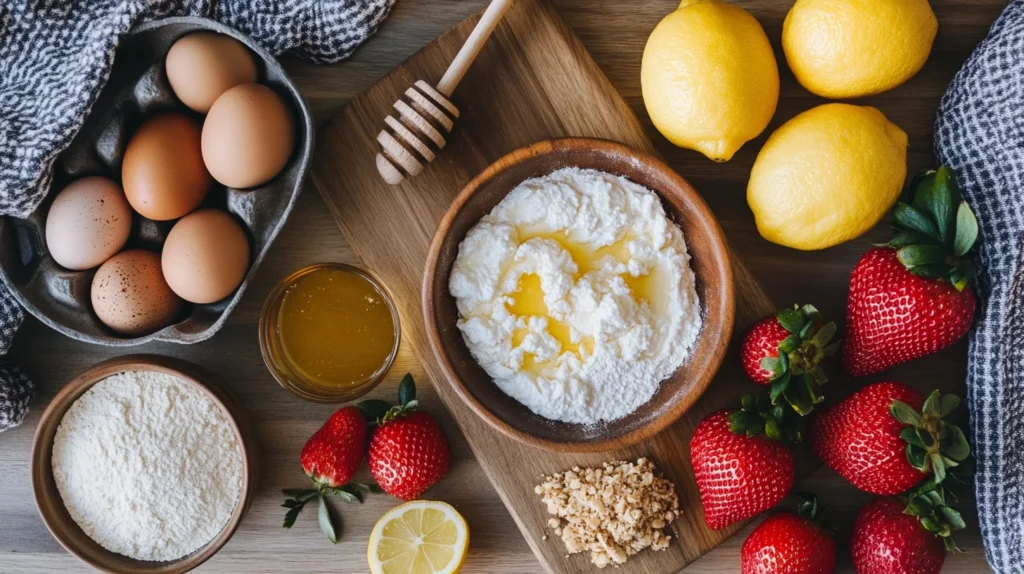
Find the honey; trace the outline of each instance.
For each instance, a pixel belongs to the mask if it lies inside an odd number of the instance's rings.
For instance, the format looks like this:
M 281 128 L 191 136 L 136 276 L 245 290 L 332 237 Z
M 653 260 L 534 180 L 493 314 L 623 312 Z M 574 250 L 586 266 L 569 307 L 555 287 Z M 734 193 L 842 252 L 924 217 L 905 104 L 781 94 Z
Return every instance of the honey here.
M 399 336 L 397 315 L 388 295 L 376 281 L 360 270 L 343 265 L 325 264 L 305 269 L 286 279 L 268 300 L 261 327 L 261 341 L 264 347 L 264 357 L 273 374 L 286 388 L 313 400 L 348 400 L 364 392 L 383 376 L 397 352 Z
M 630 254 L 628 248 L 628 238 L 624 238 L 613 244 L 594 250 L 583 244 L 572 241 L 564 231 L 553 233 L 538 233 L 525 229 L 518 229 L 518 235 L 520 244 L 534 238 L 542 238 L 554 240 L 564 249 L 568 252 L 578 267 L 577 278 L 589 271 L 599 268 L 598 263 L 606 256 L 610 256 L 622 262 L 628 261 Z
M 538 275 L 530 273 L 520 277 L 516 292 L 512 294 L 513 301 L 508 307 L 510 312 L 519 316 L 542 316 L 547 318 L 547 330 L 561 345 L 561 353 L 569 352 L 581 356 L 580 345 L 588 352 L 593 352 L 593 338 L 584 337 L 578 342 L 573 342 L 568 325 L 550 316 L 545 302 L 541 279 Z M 588 272 L 600 268 L 600 262 L 608 255 L 622 262 L 629 261 L 628 237 L 615 243 L 595 250 L 586 245 L 571 241 L 565 232 L 551 233 L 539 233 L 524 229 L 517 229 L 520 243 L 533 238 L 543 238 L 555 241 L 571 256 L 578 268 L 576 279 Z M 665 285 L 660 273 L 656 269 L 650 273 L 636 277 L 626 273 L 620 275 L 628 287 L 634 300 L 639 303 L 646 302 L 656 312 L 663 307 Z M 553 361 L 538 363 L 532 354 L 527 353 L 523 365 L 524 370 L 538 372 L 551 365 Z M 520 329 L 513 334 L 512 346 L 519 347 L 527 333 L 526 329 Z

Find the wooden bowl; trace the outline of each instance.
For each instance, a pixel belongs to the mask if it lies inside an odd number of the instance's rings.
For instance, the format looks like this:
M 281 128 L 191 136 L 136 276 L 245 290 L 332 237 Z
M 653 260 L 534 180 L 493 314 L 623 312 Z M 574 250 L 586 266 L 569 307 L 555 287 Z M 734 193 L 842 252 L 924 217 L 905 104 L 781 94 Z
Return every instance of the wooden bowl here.
M 242 408 L 211 375 L 196 365 L 178 359 L 152 355 L 131 355 L 105 361 L 84 372 L 64 387 L 48 405 L 39 422 L 34 438 L 31 463 L 32 483 L 37 506 L 44 522 L 52 534 L 65 549 L 98 570 L 113 573 L 135 574 L 148 573 L 177 574 L 192 570 L 213 556 L 231 537 L 238 527 L 252 497 L 257 474 L 258 449 L 249 417 Z M 83 532 L 67 511 L 54 481 L 51 463 L 52 447 L 56 430 L 69 407 L 94 384 L 114 374 L 129 371 L 155 371 L 175 376 L 199 388 L 227 413 L 242 447 L 243 474 L 239 500 L 227 524 L 217 537 L 193 553 L 174 561 L 160 562 L 137 560 L 106 550 Z
M 677 420 L 699 398 L 716 373 L 724 357 L 734 322 L 734 295 L 729 253 L 720 227 L 711 211 L 693 188 L 662 161 L 621 144 L 595 139 L 572 138 L 538 142 L 501 158 L 478 175 L 458 195 L 439 224 L 429 250 L 421 300 L 430 344 L 444 373 L 463 401 L 479 416 L 505 435 L 527 444 L 551 450 L 574 452 L 596 452 L 625 447 L 649 438 Z M 663 382 L 652 399 L 622 419 L 594 425 L 564 423 L 540 417 L 499 389 L 470 353 L 456 324 L 459 317 L 455 300 L 447 287 L 460 242 L 474 225 L 522 181 L 566 167 L 589 168 L 623 176 L 658 193 L 668 216 L 682 228 L 690 255 L 704 323 L 690 358 L 668 379 Z

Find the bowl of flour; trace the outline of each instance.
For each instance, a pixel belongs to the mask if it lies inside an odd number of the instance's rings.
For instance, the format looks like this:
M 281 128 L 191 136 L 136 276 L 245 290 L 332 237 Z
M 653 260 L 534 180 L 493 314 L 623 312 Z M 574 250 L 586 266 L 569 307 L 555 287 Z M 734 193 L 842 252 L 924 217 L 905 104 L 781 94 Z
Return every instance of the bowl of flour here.
M 430 249 L 423 288 L 423 309 L 429 341 L 449 382 L 472 410 L 506 435 L 537 447 L 566 451 L 601 451 L 633 444 L 653 435 L 679 418 L 701 396 L 722 363 L 733 325 L 733 282 L 728 250 L 716 219 L 696 191 L 663 162 L 620 144 L 601 140 L 575 138 L 541 142 L 516 151 L 494 163 L 465 187 L 439 224 Z
M 247 414 L 206 371 L 186 362 L 162 356 L 135 355 L 109 360 L 86 371 L 57 394 L 41 417 L 33 443 L 32 478 L 37 507 L 51 533 L 68 551 L 94 567 L 109 572 L 186 572 L 205 562 L 231 538 L 249 504 L 256 473 L 256 450 Z

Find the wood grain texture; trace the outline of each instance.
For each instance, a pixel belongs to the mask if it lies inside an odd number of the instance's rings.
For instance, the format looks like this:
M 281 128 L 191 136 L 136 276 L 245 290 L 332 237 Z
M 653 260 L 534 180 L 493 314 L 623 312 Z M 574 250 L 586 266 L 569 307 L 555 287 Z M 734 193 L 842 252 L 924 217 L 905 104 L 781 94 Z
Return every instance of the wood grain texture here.
M 412 78 L 430 81 L 445 71 L 452 52 L 459 50 L 477 22 L 468 19 L 434 41 L 364 93 L 318 133 L 311 178 L 361 261 L 391 289 L 401 313 L 404 339 L 411 346 L 542 565 L 550 572 L 573 573 L 592 571 L 588 552 L 565 558 L 565 545 L 544 526 L 550 516 L 533 491 L 540 478 L 574 467 L 649 457 L 676 486 L 684 513 L 672 527 L 677 541 L 664 552 L 642 552 L 623 565 L 624 572 L 674 573 L 718 544 L 740 526 L 714 532 L 705 526 L 687 449 L 692 431 L 705 415 L 718 409 L 738 405 L 740 396 L 753 387 L 731 362 L 713 380 L 703 398 L 667 430 L 632 447 L 588 454 L 547 451 L 510 439 L 497 431 L 467 405 L 436 359 L 418 310 L 428 247 L 438 223 L 467 181 L 494 161 L 533 142 L 559 137 L 591 137 L 618 141 L 646 153 L 655 153 L 638 120 L 547 0 L 519 0 L 503 19 L 452 98 L 462 112 L 458 129 L 450 134 L 447 146 L 427 171 L 394 187 L 378 179 L 373 146 L 380 121 L 397 94 L 405 92 Z M 736 328 L 738 334 L 776 308 L 740 263 L 735 261 Z M 450 362 L 467 365 L 466 358 L 447 355 Z M 708 325 L 707 330 L 728 330 L 729 326 Z M 710 280 L 712 269 L 698 269 Z M 470 364 L 459 373 L 473 372 Z
M 257 327 L 261 304 L 277 282 L 300 267 L 323 261 L 358 262 L 318 195 L 311 190 L 300 197 L 296 209 L 225 328 L 212 340 L 191 347 L 151 344 L 136 350 L 185 358 L 215 372 L 253 416 L 262 448 L 261 475 L 253 503 L 234 538 L 198 572 L 235 574 L 297 572 L 365 573 L 365 546 L 374 521 L 397 502 L 378 496 L 359 507 L 339 506 L 344 522 L 343 538 L 335 547 L 320 537 L 314 516 L 302 516 L 291 532 L 281 530 L 280 488 L 304 485 L 297 459 L 302 443 L 335 409 L 297 399 L 280 388 L 265 368 L 259 355 Z M 796 114 L 824 101 L 803 91 L 786 68 L 779 42 L 782 22 L 793 0 L 734 0 L 763 23 L 779 61 L 782 83 L 780 105 L 768 129 L 725 164 L 715 164 L 698 154 L 672 146 L 653 129 L 642 102 L 639 79 L 640 60 L 646 38 L 658 21 L 677 6 L 677 1 L 552 0 L 560 13 L 634 112 L 662 157 L 701 192 L 723 225 L 732 246 L 770 296 L 780 303 L 811 302 L 842 324 L 849 273 L 860 254 L 886 232 L 885 222 L 858 240 L 821 252 L 798 252 L 769 244 L 758 236 L 742 193 L 755 155 L 771 131 Z M 41 412 L 63 385 L 95 363 L 125 352 L 72 342 L 29 318 L 9 354 L 30 372 L 40 389 L 24 425 L 0 434 L 0 570 L 5 573 L 92 572 L 90 568 L 63 550 L 48 533 L 33 503 L 29 468 L 32 434 Z M 322 126 L 382 76 L 455 24 L 486 7 L 488 0 L 400 0 L 377 35 L 349 60 L 326 67 L 286 58 L 284 63 Z M 879 108 L 910 135 L 909 171 L 932 166 L 932 125 L 937 104 L 950 80 L 1006 4 L 1006 0 L 932 0 L 940 30 L 928 62 L 919 74 L 898 89 L 863 101 Z M 428 493 L 430 497 L 451 502 L 467 517 L 472 529 L 471 551 L 464 571 L 536 574 L 539 564 L 433 389 L 426 385 L 419 394 L 426 408 L 437 414 L 453 445 L 453 468 L 448 477 Z M 872 497 L 855 489 L 825 467 L 799 482 L 798 488 L 816 491 L 831 508 L 830 519 L 838 528 L 839 574 L 853 574 L 846 541 L 855 512 Z M 884 377 L 908 382 L 920 389 L 963 390 L 966 344 L 890 370 Z M 943 573 L 988 573 L 970 496 L 961 501 L 970 528 L 956 538 L 965 552 L 947 557 Z M 740 547 L 752 524 L 685 569 L 686 574 L 737 573 Z M 408 345 L 403 345 L 393 370 L 372 396 L 392 399 L 402 373 L 425 376 Z M 863 383 L 835 378 L 829 391 L 855 388 Z

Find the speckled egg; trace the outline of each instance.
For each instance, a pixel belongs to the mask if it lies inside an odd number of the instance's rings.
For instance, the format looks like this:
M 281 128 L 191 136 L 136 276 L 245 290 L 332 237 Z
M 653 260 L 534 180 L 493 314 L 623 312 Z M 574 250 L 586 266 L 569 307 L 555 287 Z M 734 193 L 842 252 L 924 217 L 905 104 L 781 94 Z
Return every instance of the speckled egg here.
M 187 106 L 196 112 L 207 113 L 217 98 L 229 89 L 239 84 L 255 82 L 257 78 L 256 63 L 251 53 L 241 42 L 229 36 L 213 32 L 196 32 L 187 35 L 176 41 L 168 52 L 165 65 L 168 80 L 175 95 Z
M 46 219 L 45 234 L 47 249 L 56 263 L 69 270 L 85 270 L 99 266 L 123 248 L 130 235 L 132 223 L 132 212 L 121 186 L 106 177 L 85 177 L 69 184 L 58 193 L 48 211 Z
M 164 244 L 162 255 L 162 266 L 163 274 L 171 288 L 176 294 L 187 301 L 200 304 L 212 303 L 227 297 L 241 284 L 249 267 L 250 251 L 248 239 L 240 224 L 229 213 L 213 209 L 203 209 L 190 214 L 178 221 L 171 230 Z
M 120 335 L 135 337 L 152 333 L 172 323 L 183 302 L 170 288 L 162 275 L 160 255 L 146 250 L 129 250 L 120 253 L 105 262 L 96 272 L 91 287 L 91 300 L 94 311 L 101 322 Z

